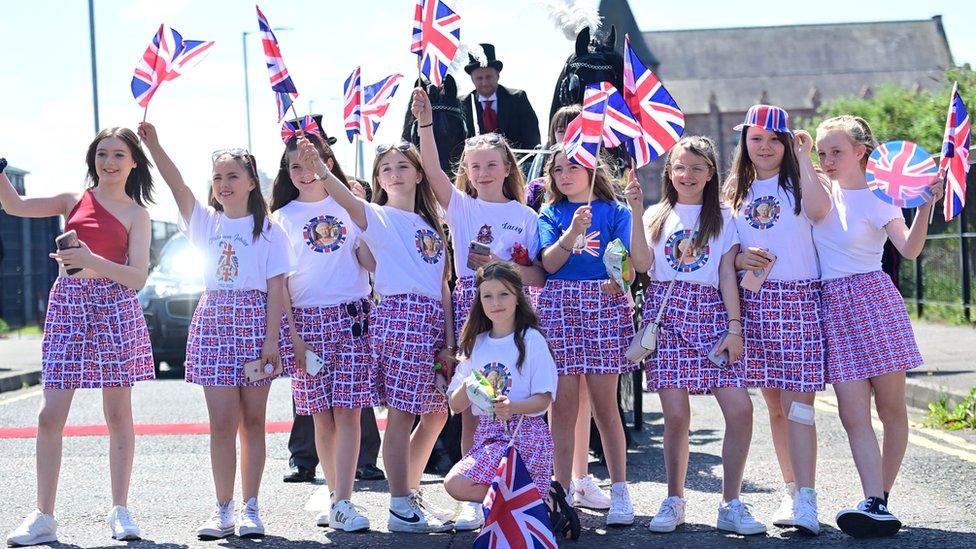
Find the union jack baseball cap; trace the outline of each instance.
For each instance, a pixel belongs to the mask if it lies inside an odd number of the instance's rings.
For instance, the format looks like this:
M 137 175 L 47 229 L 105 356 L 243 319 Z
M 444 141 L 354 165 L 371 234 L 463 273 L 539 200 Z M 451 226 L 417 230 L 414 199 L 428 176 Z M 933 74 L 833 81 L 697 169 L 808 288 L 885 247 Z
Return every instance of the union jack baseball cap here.
M 770 131 L 787 133 L 792 136 L 793 134 L 789 127 L 789 117 L 787 112 L 782 108 L 770 105 L 752 105 L 747 112 L 743 123 L 732 128 L 736 131 L 740 131 L 744 128 L 750 126 L 755 126 Z

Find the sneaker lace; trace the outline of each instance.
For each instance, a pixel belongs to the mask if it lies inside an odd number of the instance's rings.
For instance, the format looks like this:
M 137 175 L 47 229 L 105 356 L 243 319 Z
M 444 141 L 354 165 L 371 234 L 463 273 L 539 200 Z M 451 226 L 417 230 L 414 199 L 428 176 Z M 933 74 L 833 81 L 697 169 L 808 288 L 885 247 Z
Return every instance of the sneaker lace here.
M 243 513 L 244 517 L 252 522 L 256 522 L 261 519 L 259 519 L 259 510 L 257 506 L 247 503 L 244 507 Z
M 655 518 L 660 517 L 669 519 L 677 517 L 677 502 L 670 498 L 668 498 L 663 501 L 657 514 Z
M 134 525 L 134 521 L 128 509 L 124 507 L 118 507 L 116 510 L 116 517 L 119 523 L 124 527 L 130 527 Z
M 745 503 L 740 500 L 734 500 L 728 504 L 732 511 L 736 513 L 743 519 L 755 520 L 752 514 L 752 504 Z

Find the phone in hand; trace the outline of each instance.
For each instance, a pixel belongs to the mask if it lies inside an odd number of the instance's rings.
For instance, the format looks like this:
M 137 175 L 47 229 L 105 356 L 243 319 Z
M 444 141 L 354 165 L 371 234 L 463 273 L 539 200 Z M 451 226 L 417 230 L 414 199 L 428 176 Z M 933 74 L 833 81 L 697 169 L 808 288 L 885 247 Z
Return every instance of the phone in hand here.
M 55 238 L 56 247 L 58 251 L 81 247 L 79 239 L 75 230 L 72 229 Z M 66 273 L 70 276 L 82 271 L 84 269 L 75 267 L 76 268 L 67 268 Z
M 479 267 L 472 263 L 470 256 L 474 254 L 478 255 L 489 256 L 491 252 L 491 248 L 487 245 L 477 241 L 471 241 L 469 245 L 469 255 L 467 263 L 467 267 L 471 269 L 476 269 Z
M 718 367 L 725 368 L 729 362 L 729 354 L 727 350 L 717 353 L 718 350 L 728 335 L 728 333 L 723 333 L 716 343 L 709 352 L 707 358 Z
M 270 363 L 266 363 L 263 359 L 258 359 L 245 363 L 243 367 L 246 380 L 250 383 L 254 383 L 280 374 L 282 371 L 281 367 L 275 367 Z
M 740 283 L 741 288 L 754 292 L 759 292 L 762 285 L 768 276 L 776 261 L 776 256 L 767 250 L 764 250 L 765 255 L 769 257 L 770 261 L 769 265 L 763 269 L 750 270 L 746 271 Z
M 324 365 L 324 360 L 312 351 L 307 349 L 305 353 L 306 365 L 306 373 L 310 376 L 315 376 L 321 371 Z

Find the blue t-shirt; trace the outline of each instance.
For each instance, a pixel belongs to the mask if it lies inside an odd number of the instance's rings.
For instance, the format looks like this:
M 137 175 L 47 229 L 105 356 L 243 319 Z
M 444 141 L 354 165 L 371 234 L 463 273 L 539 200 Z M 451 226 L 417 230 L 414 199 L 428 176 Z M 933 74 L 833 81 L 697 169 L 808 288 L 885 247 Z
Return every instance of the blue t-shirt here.
M 603 261 L 603 255 L 607 245 L 616 238 L 620 239 L 629 252 L 631 243 L 630 236 L 632 215 L 630 209 L 622 203 L 597 200 L 592 202 L 592 224 L 577 242 L 567 261 L 556 273 L 549 275 L 549 279 L 568 280 L 601 280 L 609 278 Z M 563 200 L 557 203 L 544 205 L 539 214 L 539 235 L 542 248 L 547 248 L 555 243 L 571 225 L 573 216 L 578 208 L 585 203 L 572 203 L 567 200 Z

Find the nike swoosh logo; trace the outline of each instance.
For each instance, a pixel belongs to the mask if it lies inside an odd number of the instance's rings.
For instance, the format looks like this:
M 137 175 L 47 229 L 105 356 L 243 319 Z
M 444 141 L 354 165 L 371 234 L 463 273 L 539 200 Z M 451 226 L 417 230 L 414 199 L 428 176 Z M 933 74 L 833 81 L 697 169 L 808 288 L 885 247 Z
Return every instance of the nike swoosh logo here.
M 409 517 L 405 517 L 401 515 L 390 509 L 389 513 L 404 522 L 411 523 L 416 523 L 420 522 L 420 516 L 415 513 Z

